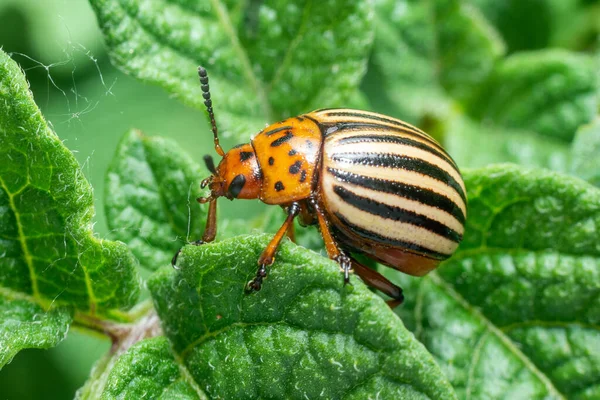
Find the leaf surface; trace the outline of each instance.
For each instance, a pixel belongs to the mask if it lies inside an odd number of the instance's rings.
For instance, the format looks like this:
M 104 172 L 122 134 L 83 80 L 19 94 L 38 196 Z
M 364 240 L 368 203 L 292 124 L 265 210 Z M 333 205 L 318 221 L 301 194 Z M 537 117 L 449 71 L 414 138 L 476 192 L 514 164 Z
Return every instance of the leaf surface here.
M 407 300 L 406 307 L 398 310 L 403 320 L 434 355 L 457 391 L 458 396 L 464 398 L 521 398 L 525 399 L 550 398 L 588 399 L 597 398 L 600 390 L 597 379 L 600 368 L 600 193 L 598 189 L 578 179 L 541 170 L 529 170 L 506 164 L 464 172 L 469 200 L 469 213 L 464 241 L 455 255 L 426 279 L 407 278 L 386 270 L 393 280 L 403 282 Z
M 9 362 L 21 350 L 29 348 L 40 348 L 44 349 L 54 347 L 63 340 L 66 335 L 72 319 L 72 313 L 67 308 L 57 308 L 47 311 L 30 299 L 14 299 L 0 291 L 0 369 Z
M 206 399 L 205 395 L 197 389 L 194 385 L 187 382 L 172 354 L 168 341 L 165 337 L 156 337 L 141 341 L 130 348 L 125 354 L 121 355 L 111 370 L 102 394 L 101 399 L 110 399 L 121 398 L 126 399 L 143 398 L 162 399 L 167 400 L 174 399 L 183 400 Z
M 572 157 L 571 172 L 597 186 L 600 188 L 600 117 L 597 117 L 592 123 L 580 127 L 573 142 L 571 151 Z
M 198 165 L 174 141 L 158 137 L 147 137 L 137 130 L 133 130 L 124 135 L 121 141 L 108 171 L 105 195 L 105 206 L 108 225 L 114 237 L 126 243 L 134 254 L 146 268 L 154 270 L 169 263 L 175 252 L 186 242 L 201 237 L 205 216 L 205 207 L 200 207 L 196 199 L 207 192 L 200 188 L 200 181 L 209 175 L 208 171 Z
M 90 0 L 105 36 L 114 63 L 125 71 L 143 80 L 158 84 L 189 105 L 204 110 L 203 100 L 196 73 L 197 65 L 208 68 L 212 95 L 219 124 L 238 138 L 246 138 L 248 134 L 263 128 L 265 124 L 317 108 L 339 106 L 350 99 L 365 71 L 367 58 L 373 38 L 372 7 L 369 2 L 346 3 L 340 0 L 321 3 L 309 0 L 292 3 L 272 0 L 263 2 L 214 1 L 201 3 L 177 0 Z
M 561 139 L 567 142 L 571 141 L 578 127 L 593 120 L 598 110 L 598 79 L 596 62 L 590 57 L 561 50 L 543 50 L 541 51 L 523 52 L 512 55 L 501 62 L 485 85 L 479 89 L 480 93 L 469 107 L 470 114 L 478 120 L 509 128 L 531 130 L 545 136 Z
M 505 41 L 510 52 L 539 49 L 546 47 L 564 47 L 576 49 L 583 49 L 595 40 L 599 28 L 597 23 L 600 9 L 597 1 L 561 0 L 509 0 L 500 2 L 492 0 L 468 0 L 468 2 L 478 7 L 489 21 L 496 27 Z M 535 14 L 535 18 L 530 17 Z
M 114 310 L 127 308 L 135 302 L 139 289 L 134 258 L 123 244 L 99 239 L 92 234 L 92 218 L 94 213 L 92 191 L 73 155 L 47 125 L 33 100 L 24 76 L 16 63 L 0 50 L 0 157 L 3 161 L 0 166 L 0 292 L 4 300 L 0 320 L 8 319 L 18 325 L 2 324 L 3 335 L 14 336 L 10 329 L 21 329 L 25 333 L 35 324 L 40 323 L 39 330 L 21 338 L 17 348 L 3 347 L 1 358 L 6 360 L 19 348 L 49 346 L 62 338 L 72 315 L 59 306 L 69 306 L 83 313 L 110 317 Z M 43 311 L 49 311 L 45 317 Z
M 378 88 L 386 94 L 397 109 L 395 116 L 415 122 L 425 114 L 442 115 L 447 112 L 454 98 L 460 99 L 470 96 L 474 86 L 485 80 L 494 67 L 495 62 L 504 52 L 503 45 L 493 30 L 475 9 L 456 0 L 447 0 L 426 2 L 379 0 L 376 4 L 377 30 L 373 56 L 374 65 L 381 75 Z
M 433 360 L 382 301 L 357 280 L 352 279 L 352 286 L 344 287 L 338 266 L 331 261 L 290 243 L 282 244 L 262 291 L 249 295 L 244 294 L 244 286 L 257 270 L 256 260 L 268 242 L 269 235 L 243 236 L 197 247 L 188 245 L 180 256 L 179 271 L 168 268 L 155 273 L 149 283 L 157 311 L 176 355 L 197 384 L 211 398 L 314 398 L 320 396 L 328 398 L 361 398 L 379 392 L 385 398 L 455 398 L 451 388 Z
M 483 167 L 490 164 L 508 162 L 516 163 L 528 167 L 541 167 L 560 172 L 570 172 L 574 155 L 568 144 L 560 140 L 543 136 L 535 132 L 522 129 L 511 129 L 474 121 L 465 117 L 457 117 L 448 122 L 444 134 L 445 148 L 452 157 L 461 168 Z

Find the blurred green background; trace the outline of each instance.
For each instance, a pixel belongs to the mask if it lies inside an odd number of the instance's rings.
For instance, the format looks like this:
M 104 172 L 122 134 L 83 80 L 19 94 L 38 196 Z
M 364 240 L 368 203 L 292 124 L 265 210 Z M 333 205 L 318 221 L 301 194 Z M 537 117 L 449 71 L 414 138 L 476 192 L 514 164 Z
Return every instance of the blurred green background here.
M 176 140 L 199 162 L 204 153 L 212 153 L 212 138 L 203 113 L 185 107 L 158 87 L 143 84 L 121 73 L 109 63 L 100 32 L 91 8 L 86 0 L 0 0 L 0 46 L 14 58 L 25 70 L 37 103 L 67 147 L 74 152 L 96 193 L 96 233 L 103 237 L 108 235 L 102 202 L 105 172 L 120 138 L 131 127 L 139 128 L 147 134 L 167 136 Z M 576 50 L 589 50 L 597 46 L 600 27 L 600 6 L 598 0 L 507 0 L 503 1 L 471 0 L 473 4 L 478 5 L 506 42 L 509 53 L 525 49 L 560 47 Z M 11 363 L 0 372 L 0 399 L 70 399 L 86 379 L 93 365 L 110 347 L 109 341 L 71 331 L 68 338 L 57 347 L 47 351 L 27 350 L 20 352 Z M 362 86 L 373 109 L 402 118 L 410 118 L 396 113 L 390 108 L 390 100 L 381 95 L 379 73 L 375 64 L 371 64 Z M 247 202 L 243 208 L 223 201 L 220 215 L 237 216 L 260 207 L 257 202 Z M 436 121 L 410 121 L 430 129 L 436 128 Z M 228 148 L 233 144 L 225 138 L 223 147 Z M 512 29 L 516 24 L 522 27 L 517 31 Z

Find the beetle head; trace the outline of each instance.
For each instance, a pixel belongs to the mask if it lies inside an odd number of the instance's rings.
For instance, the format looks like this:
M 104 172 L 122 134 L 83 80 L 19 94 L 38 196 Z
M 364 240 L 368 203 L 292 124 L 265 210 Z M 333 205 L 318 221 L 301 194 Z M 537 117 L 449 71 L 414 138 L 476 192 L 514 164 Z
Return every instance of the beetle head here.
M 201 202 L 209 201 L 211 198 L 226 197 L 231 200 L 236 199 L 254 199 L 259 198 L 262 181 L 262 175 L 256 157 L 254 150 L 251 144 L 243 144 L 233 148 L 225 154 L 216 169 L 211 156 L 205 156 L 204 159 L 207 167 L 213 174 L 202 182 L 202 187 L 209 186 L 211 193 L 210 197 Z

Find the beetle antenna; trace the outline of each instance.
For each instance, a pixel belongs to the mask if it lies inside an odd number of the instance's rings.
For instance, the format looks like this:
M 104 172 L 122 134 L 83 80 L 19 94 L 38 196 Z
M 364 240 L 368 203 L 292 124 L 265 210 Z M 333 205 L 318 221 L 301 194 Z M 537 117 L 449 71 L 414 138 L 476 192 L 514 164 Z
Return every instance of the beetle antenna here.
M 203 158 L 206 166 L 209 171 L 214 175 L 217 175 L 216 169 L 214 163 L 212 156 L 208 155 L 205 155 Z
M 210 96 L 209 80 L 206 69 L 201 66 L 198 69 L 198 73 L 200 80 L 203 98 L 205 99 L 204 103 L 205 105 L 211 121 L 212 130 L 214 138 L 214 143 L 216 152 L 222 157 L 223 157 L 225 153 L 219 143 L 218 134 L 214 113 L 212 106 L 212 102 Z

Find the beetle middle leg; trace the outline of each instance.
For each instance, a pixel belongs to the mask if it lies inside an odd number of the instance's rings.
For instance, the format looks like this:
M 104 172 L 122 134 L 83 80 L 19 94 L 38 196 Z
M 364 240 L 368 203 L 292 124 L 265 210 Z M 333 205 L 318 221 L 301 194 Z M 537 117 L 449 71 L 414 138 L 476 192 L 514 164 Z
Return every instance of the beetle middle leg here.
M 199 246 L 200 245 L 214 241 L 217 232 L 216 211 L 216 198 L 211 198 L 207 199 L 203 198 L 198 198 L 197 201 L 201 203 L 205 203 L 206 201 L 210 201 L 209 206 L 206 225 L 202 238 L 189 244 Z M 182 248 L 180 248 L 173 257 L 171 261 L 172 267 L 176 268 L 176 264 L 178 257 L 182 251 Z
M 287 235 L 290 240 L 294 243 L 296 243 L 296 238 L 295 227 L 293 223 L 290 223 L 287 230 Z
M 324 241 L 329 258 L 337 262 L 344 275 L 344 285 L 348 284 L 351 270 L 352 270 L 352 259 L 349 257 L 340 250 L 330 231 L 328 223 L 319 206 L 314 201 L 313 206 L 316 214 L 320 231 Z
M 262 284 L 267 275 L 266 267 L 272 265 L 274 261 L 274 256 L 277 249 L 283 238 L 289 230 L 290 225 L 293 225 L 293 221 L 300 211 L 300 207 L 298 203 L 294 202 L 287 209 L 287 215 L 286 219 L 278 231 L 262 253 L 258 261 L 259 267 L 254 278 L 247 283 L 246 290 L 249 292 L 258 291 L 262 288 Z

